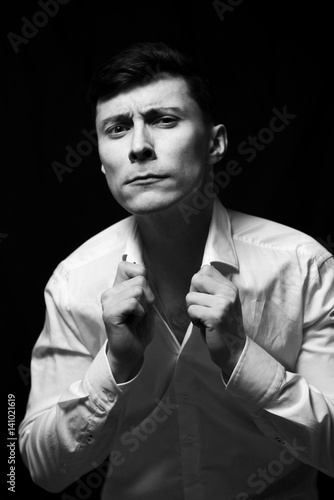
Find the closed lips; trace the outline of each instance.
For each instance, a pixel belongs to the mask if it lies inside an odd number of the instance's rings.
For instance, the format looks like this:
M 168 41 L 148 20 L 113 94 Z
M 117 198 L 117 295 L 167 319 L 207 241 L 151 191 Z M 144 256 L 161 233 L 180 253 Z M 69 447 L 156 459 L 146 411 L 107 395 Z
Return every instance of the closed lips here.
M 156 175 L 147 175 L 143 176 L 138 176 L 126 182 L 129 183 L 140 180 L 155 179 L 160 179 L 165 178 L 168 176 Z

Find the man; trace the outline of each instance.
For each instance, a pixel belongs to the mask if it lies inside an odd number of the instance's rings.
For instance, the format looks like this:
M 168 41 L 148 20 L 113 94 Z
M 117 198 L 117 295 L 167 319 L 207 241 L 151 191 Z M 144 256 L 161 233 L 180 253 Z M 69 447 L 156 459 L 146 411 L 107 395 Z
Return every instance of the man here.
M 57 267 L 46 288 L 46 324 L 35 346 L 32 361 L 32 385 L 26 416 L 20 427 L 20 449 L 35 482 L 47 490 L 60 491 L 94 468 L 105 478 L 102 499 L 244 500 L 249 498 L 284 499 L 316 499 L 316 470 L 334 476 L 333 439 L 334 405 L 334 257 L 310 237 L 283 225 L 225 209 L 217 198 L 206 196 L 213 177 L 213 166 L 223 157 L 227 144 L 225 127 L 213 124 L 211 95 L 207 80 L 187 57 L 163 44 L 142 43 L 129 48 L 101 67 L 92 80 L 89 96 L 95 111 L 101 165 L 112 195 L 131 215 L 86 242 Z M 184 207 L 193 207 L 194 197 L 200 194 L 209 198 L 203 209 L 185 218 Z M 102 463 L 108 456 L 109 470 Z

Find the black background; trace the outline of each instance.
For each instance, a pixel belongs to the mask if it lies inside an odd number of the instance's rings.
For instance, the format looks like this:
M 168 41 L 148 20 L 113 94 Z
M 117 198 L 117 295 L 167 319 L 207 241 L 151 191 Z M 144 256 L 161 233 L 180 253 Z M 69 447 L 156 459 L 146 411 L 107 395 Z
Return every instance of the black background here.
M 86 239 L 127 215 L 111 197 L 101 171 L 96 147 L 70 172 L 64 173 L 60 182 L 51 165 L 55 161 L 65 164 L 66 146 L 74 148 L 85 138 L 82 131 L 92 129 L 93 125 L 85 98 L 89 80 L 97 63 L 130 42 L 163 40 L 193 55 L 211 75 L 217 93 L 217 114 L 228 130 L 229 148 L 220 169 L 230 160 L 237 160 L 243 169 L 218 195 L 226 206 L 274 220 L 306 232 L 326 245 L 332 253 L 334 241 L 332 159 L 333 82 L 330 75 L 332 44 L 329 7 L 314 2 L 264 1 L 231 1 L 231 8 L 219 16 L 211 1 L 135 1 L 111 2 L 71 0 L 54 16 L 49 15 L 44 26 L 38 28 L 31 38 L 17 46 L 16 53 L 6 34 L 11 32 L 21 36 L 25 19 L 43 22 L 35 13 L 42 10 L 37 1 L 16 1 L 6 5 L 5 22 L 2 40 L 5 50 L 2 60 L 4 88 L 3 148 L 1 175 L 1 191 L 0 252 L 5 279 L 4 317 L 7 321 L 2 334 L 6 340 L 3 361 L 8 360 L 3 379 L 7 392 L 15 394 L 17 405 L 17 426 L 23 418 L 29 390 L 29 364 L 32 347 L 43 325 L 44 317 L 43 289 L 55 266 Z M 240 143 L 269 125 L 274 109 L 284 110 L 297 116 L 250 162 L 237 150 Z M 33 484 L 17 450 L 16 498 L 61 498 L 62 494 L 49 494 Z M 319 478 L 321 498 L 328 498 L 324 486 L 334 486 L 334 480 L 321 474 Z M 76 498 L 75 485 L 66 492 Z M 99 490 L 95 488 L 89 498 L 98 498 Z

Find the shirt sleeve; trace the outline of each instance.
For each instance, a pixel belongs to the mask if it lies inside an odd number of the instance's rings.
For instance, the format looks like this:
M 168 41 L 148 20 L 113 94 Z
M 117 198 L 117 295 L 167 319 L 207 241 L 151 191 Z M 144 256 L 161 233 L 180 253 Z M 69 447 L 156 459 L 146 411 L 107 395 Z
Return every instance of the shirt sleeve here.
M 25 416 L 19 427 L 19 444 L 23 459 L 30 471 L 33 480 L 41 487 L 52 492 L 59 492 L 84 474 L 94 468 L 106 458 L 110 451 L 110 438 L 117 424 L 118 418 L 126 402 L 126 396 L 134 382 L 117 385 L 113 377 L 106 355 L 106 342 L 94 358 L 82 341 L 74 320 L 66 305 L 68 292 L 66 277 L 57 269 L 49 281 L 45 290 L 46 312 L 45 325 L 33 349 L 31 365 L 31 387 Z
M 308 464 L 330 476 L 334 476 L 334 295 L 334 268 L 333 257 L 329 256 L 322 263 L 314 262 L 305 285 L 304 300 L 304 316 L 302 340 L 299 354 L 294 372 L 289 371 L 272 356 L 248 337 L 241 356 L 226 386 L 226 390 L 235 398 L 251 413 L 256 424 L 265 435 L 285 447 L 302 462 Z

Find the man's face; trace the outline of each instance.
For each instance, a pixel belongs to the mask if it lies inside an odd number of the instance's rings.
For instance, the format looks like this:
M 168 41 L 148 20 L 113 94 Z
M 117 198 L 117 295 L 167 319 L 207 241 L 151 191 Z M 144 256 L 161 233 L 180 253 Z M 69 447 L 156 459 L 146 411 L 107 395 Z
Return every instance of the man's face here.
M 181 78 L 162 74 L 162 77 L 145 85 L 134 86 L 104 102 L 98 101 L 96 123 L 100 158 L 104 168 L 109 188 L 118 203 L 131 213 L 137 215 L 142 215 L 160 211 L 169 208 L 183 200 L 200 186 L 208 169 L 207 159 L 210 141 L 211 127 L 204 122 L 202 113 L 198 105 L 190 96 L 186 82 Z

